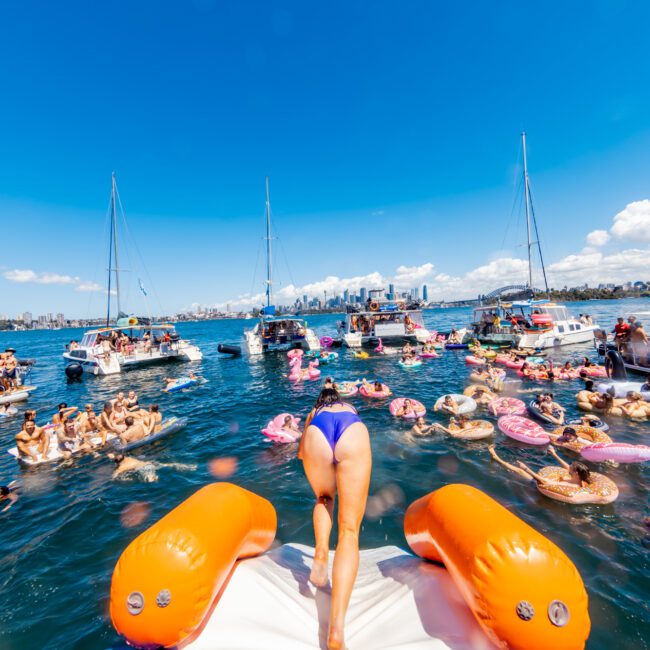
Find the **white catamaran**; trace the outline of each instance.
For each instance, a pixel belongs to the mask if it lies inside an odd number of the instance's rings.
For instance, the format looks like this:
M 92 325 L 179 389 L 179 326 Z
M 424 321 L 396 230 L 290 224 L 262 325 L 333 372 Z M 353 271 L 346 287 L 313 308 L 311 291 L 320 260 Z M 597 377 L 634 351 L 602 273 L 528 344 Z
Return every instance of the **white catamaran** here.
M 365 344 L 375 344 L 381 338 L 382 342 L 411 340 L 420 343 L 424 343 L 430 338 L 430 333 L 424 326 L 422 311 L 420 304 L 408 304 L 401 300 L 395 301 L 387 300 L 383 289 L 369 290 L 369 297 L 364 306 L 355 307 L 348 306 L 345 321 L 339 324 L 338 332 L 344 344 L 351 348 L 358 348 Z
M 266 180 L 266 242 L 267 268 L 266 291 L 266 306 L 260 310 L 260 321 L 251 329 L 244 332 L 247 352 L 251 355 L 258 355 L 275 350 L 284 350 L 298 347 L 308 350 L 316 350 L 320 349 L 319 339 L 312 330 L 308 328 L 305 320 L 299 317 L 276 315 L 276 309 L 273 303 L 273 293 L 271 219 L 269 191 L 269 180 L 267 175 Z
M 147 364 L 171 360 L 198 361 L 202 359 L 202 354 L 198 347 L 181 338 L 172 324 L 160 323 L 161 324 L 142 323 L 134 316 L 127 316 L 121 312 L 118 252 L 117 221 L 117 203 L 119 199 L 114 172 L 112 176 L 111 199 L 110 234 L 106 327 L 86 331 L 80 343 L 70 345 L 63 355 L 64 359 L 69 363 L 66 367 L 66 375 L 75 376 L 84 371 L 97 375 L 107 375 L 120 373 L 124 368 L 137 367 Z M 114 276 L 117 311 L 116 325 L 111 326 L 111 300 L 112 292 L 111 281 Z M 142 293 L 146 294 L 141 284 Z
M 543 349 L 563 345 L 593 342 L 594 332 L 599 328 L 596 324 L 582 322 L 574 317 L 565 306 L 546 300 L 533 300 L 533 269 L 532 252 L 535 245 L 538 249 L 546 293 L 549 292 L 535 215 L 532 206 L 526 154 L 526 135 L 524 131 L 522 137 L 525 203 L 527 231 L 528 269 L 528 278 L 525 290 L 531 297 L 527 300 L 503 302 L 498 298 L 495 304 L 475 308 L 471 329 L 476 337 L 482 342 L 490 344 L 509 344 L 523 348 Z M 534 226 L 536 241 L 532 240 L 532 227 Z

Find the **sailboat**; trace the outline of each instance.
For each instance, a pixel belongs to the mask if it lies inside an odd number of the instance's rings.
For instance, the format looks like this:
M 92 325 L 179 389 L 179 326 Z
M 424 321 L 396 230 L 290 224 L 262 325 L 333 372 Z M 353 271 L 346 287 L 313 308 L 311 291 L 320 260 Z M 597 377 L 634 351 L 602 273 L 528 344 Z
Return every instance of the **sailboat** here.
M 148 320 L 142 323 L 137 317 L 125 315 L 121 308 L 120 273 L 118 253 L 117 210 L 117 201 L 119 197 L 114 172 L 111 183 L 111 203 L 106 326 L 85 332 L 80 343 L 70 344 L 62 356 L 68 363 L 65 374 L 72 377 L 77 376 L 85 371 L 95 375 L 107 375 L 118 374 L 124 369 L 159 362 L 171 360 L 198 361 L 202 359 L 202 353 L 198 347 L 180 338 L 173 324 L 163 323 L 155 324 Z M 116 300 L 117 314 L 114 325 L 111 324 L 111 298 L 114 291 Z M 146 296 L 146 291 L 140 282 L 141 292 Z M 129 337 L 127 341 L 122 335 Z
M 528 273 L 527 284 L 522 288 L 530 297 L 525 300 L 503 302 L 498 298 L 495 304 L 477 307 L 474 311 L 474 317 L 471 326 L 475 336 L 483 343 L 498 344 L 508 343 L 525 349 L 545 349 L 563 345 L 593 342 L 595 332 L 598 328 L 597 324 L 584 322 L 575 318 L 568 310 L 566 306 L 552 302 L 547 299 L 534 300 L 533 269 L 533 248 L 537 246 L 546 295 L 549 291 L 542 254 L 536 219 L 532 205 L 527 162 L 526 134 L 521 133 L 523 154 L 523 176 L 527 233 Z M 536 239 L 533 242 L 533 228 Z
M 270 197 L 269 192 L 269 179 L 267 175 L 266 180 L 266 259 L 267 274 L 266 281 L 266 305 L 261 309 L 258 323 L 252 328 L 244 332 L 246 348 L 249 355 L 258 355 L 275 350 L 285 350 L 293 348 L 301 348 L 307 350 L 320 350 L 320 343 L 318 338 L 312 330 L 308 328 L 305 320 L 300 317 L 276 315 L 276 309 L 273 298 L 273 276 Z

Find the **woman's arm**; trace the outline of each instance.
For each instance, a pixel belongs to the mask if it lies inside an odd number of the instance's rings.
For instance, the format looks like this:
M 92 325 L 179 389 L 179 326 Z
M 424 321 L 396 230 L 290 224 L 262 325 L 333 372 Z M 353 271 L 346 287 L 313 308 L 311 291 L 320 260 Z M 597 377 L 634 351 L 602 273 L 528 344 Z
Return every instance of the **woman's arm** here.
M 491 445 L 488 450 L 492 458 L 498 463 L 507 469 L 530 481 L 531 476 L 523 470 L 505 461 L 498 456 L 495 450 L 494 445 Z
M 549 447 L 548 452 L 551 455 L 566 469 L 568 470 L 570 466 L 568 463 L 567 463 L 561 458 L 553 447 Z

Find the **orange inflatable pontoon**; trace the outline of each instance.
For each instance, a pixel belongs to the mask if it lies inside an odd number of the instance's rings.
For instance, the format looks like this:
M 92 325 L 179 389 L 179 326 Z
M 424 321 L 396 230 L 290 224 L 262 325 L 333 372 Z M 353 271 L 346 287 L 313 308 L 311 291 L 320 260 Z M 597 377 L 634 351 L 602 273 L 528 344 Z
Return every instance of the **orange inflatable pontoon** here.
M 359 568 L 346 623 L 350 648 L 408 648 L 451 647 L 467 650 L 485 650 L 493 645 L 514 650 L 582 650 L 590 631 L 587 596 L 582 580 L 569 558 L 554 544 L 484 493 L 467 485 L 448 485 L 414 502 L 406 512 L 404 530 L 409 545 L 418 556 L 444 564 L 446 569 L 426 563 L 395 546 L 361 551 Z M 201 489 L 131 542 L 119 559 L 112 578 L 110 612 L 115 629 L 132 645 L 140 648 L 181 647 L 193 650 L 248 650 L 252 648 L 318 648 L 324 592 L 318 598 L 307 582 L 314 549 L 288 543 L 267 553 L 276 533 L 276 513 L 269 501 L 229 483 L 215 483 Z
M 237 560 L 257 555 L 267 550 L 274 540 L 277 524 L 276 511 L 268 500 L 230 483 L 213 483 L 202 488 L 135 539 L 125 550 L 119 560 L 112 577 L 110 613 L 115 629 L 136 647 L 171 647 L 190 637 L 200 626 Z
M 470 486 L 455 484 L 446 486 L 416 501 L 408 508 L 405 519 L 405 533 L 409 546 L 419 556 L 445 565 L 480 625 L 497 646 L 516 650 L 583 649 L 590 630 L 590 621 L 587 608 L 588 600 L 582 579 L 570 559 L 554 544 L 484 493 Z

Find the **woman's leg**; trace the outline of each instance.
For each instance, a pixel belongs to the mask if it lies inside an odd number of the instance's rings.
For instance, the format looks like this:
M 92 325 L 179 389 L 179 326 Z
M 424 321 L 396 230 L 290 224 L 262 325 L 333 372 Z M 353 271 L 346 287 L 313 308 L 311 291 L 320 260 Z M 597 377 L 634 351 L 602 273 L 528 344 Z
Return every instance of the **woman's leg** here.
M 339 462 L 336 467 L 336 480 L 339 500 L 338 519 L 338 541 L 333 565 L 332 586 L 332 600 L 328 638 L 328 648 L 334 650 L 344 647 L 343 633 L 347 609 L 357 573 L 359 560 L 359 531 L 365 510 L 368 493 L 372 461 L 369 436 L 366 426 L 360 423 L 355 423 L 348 428 L 341 438 L 336 448 L 336 456 Z
M 321 432 L 316 427 L 309 427 L 304 436 L 304 441 L 302 453 L 303 463 L 306 475 L 316 497 L 316 501 L 313 512 L 313 520 L 315 539 L 315 551 L 310 580 L 316 587 L 324 587 L 328 581 L 328 563 L 329 541 L 332 525 L 333 508 L 336 491 L 336 480 L 332 450 Z

